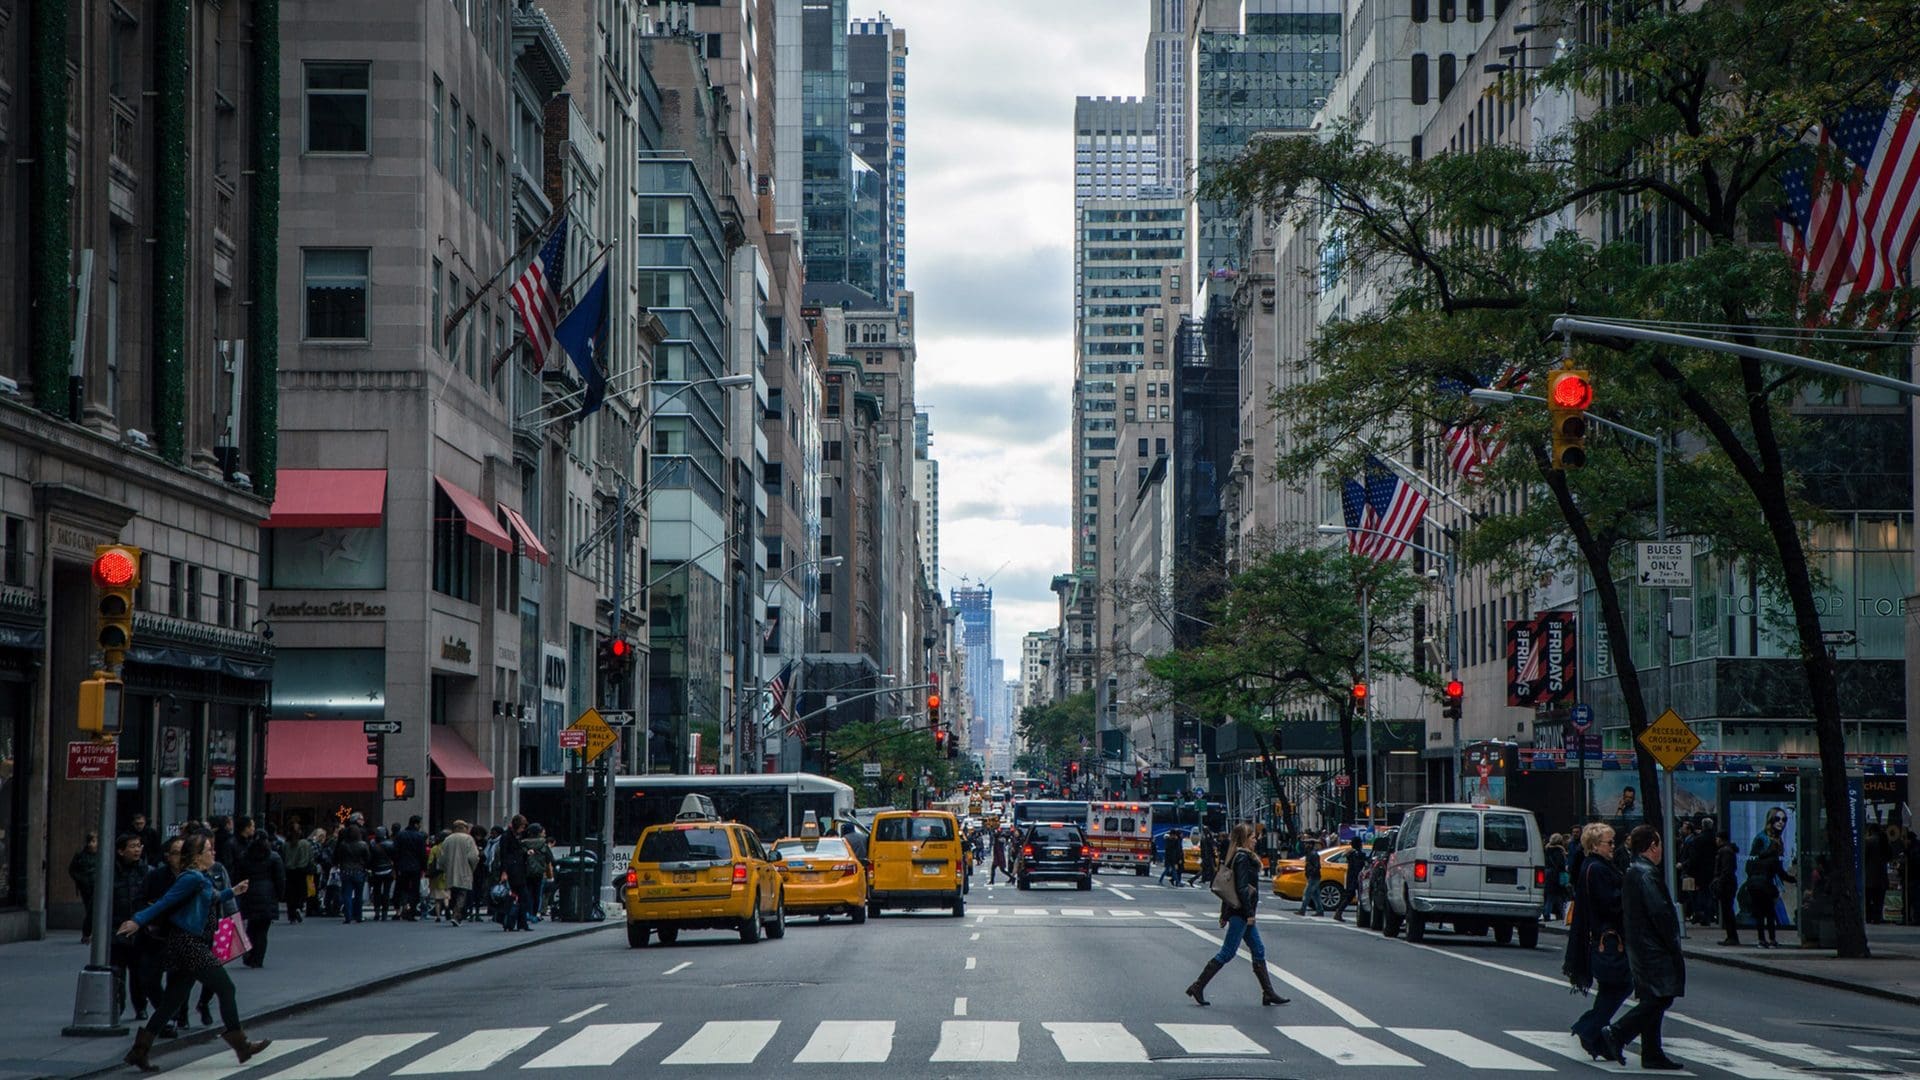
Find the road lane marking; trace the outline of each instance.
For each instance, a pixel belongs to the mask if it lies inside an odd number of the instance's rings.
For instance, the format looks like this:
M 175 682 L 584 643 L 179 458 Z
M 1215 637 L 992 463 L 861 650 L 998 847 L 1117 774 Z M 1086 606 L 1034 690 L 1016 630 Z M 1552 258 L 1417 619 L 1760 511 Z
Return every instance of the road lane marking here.
M 1415 1045 L 1477 1070 L 1495 1070 L 1537 1072 L 1553 1072 L 1552 1068 L 1454 1029 L 1397 1028 L 1387 1029 Z
M 1406 946 L 1427 951 L 1437 955 L 1468 963 L 1485 967 L 1560 987 L 1567 986 L 1565 977 L 1555 978 L 1539 973 L 1465 955 L 1424 944 L 1405 942 Z
M 1109 889 L 1117 896 L 1122 899 L 1130 902 L 1135 900 L 1134 896 L 1116 887 L 1108 886 Z
M 1128 909 L 1109 909 L 1109 914 L 1114 917 L 1119 918 L 1137 918 L 1146 917 L 1146 912 Z
M 1808 1044 L 1772 1041 L 1734 1029 L 1704 1021 L 1688 1015 L 1669 1011 L 1665 1018 L 1684 1023 L 1735 1042 L 1813 1069 L 1856 1069 L 1879 1070 L 1885 1066 L 1873 1061 L 1839 1055 Z
M 984 907 L 975 907 L 973 912 L 978 916 L 995 915 L 1000 914 L 1000 908 Z
M 1568 1031 L 1563 1029 L 1558 1031 L 1526 1030 L 1507 1030 L 1505 1034 L 1531 1046 L 1574 1062 L 1607 1072 L 1618 1073 L 1637 1072 L 1638 1070 L 1623 1068 L 1609 1061 L 1596 1061 L 1573 1039 Z M 1669 1074 L 1676 1076 L 1694 1075 L 1684 1070 Z
M 894 1037 L 895 1021 L 824 1021 L 819 1024 L 806 1045 L 794 1059 L 794 1063 L 864 1063 L 885 1062 L 890 1055 Z
M 970 935 L 970 941 L 976 941 L 980 939 L 981 935 L 979 932 L 975 932 Z
M 566 1040 L 521 1067 L 525 1069 L 582 1067 L 606 1067 L 615 1065 L 620 1058 L 661 1026 L 657 1023 L 619 1023 L 588 1025 Z
M 955 997 L 954 1010 L 953 1016 L 962 1017 L 967 1016 L 968 1000 L 965 996 Z
M 1044 908 L 1017 908 L 1013 910 L 1013 914 L 1017 916 L 1044 916 L 1048 914 L 1048 910 Z
M 324 1041 L 318 1038 L 301 1038 L 287 1039 L 275 1038 L 267 1049 L 258 1054 L 246 1065 L 237 1064 L 231 1051 L 225 1049 L 168 1072 L 169 1076 L 190 1078 L 194 1080 L 221 1080 L 259 1064 L 283 1057 Z
M 1123 1023 L 1080 1023 L 1048 1022 L 1041 1025 L 1049 1031 L 1064 1059 L 1069 1062 L 1097 1062 L 1102 1063 L 1145 1062 L 1149 1060 L 1145 1047 L 1127 1031 Z
M 548 1029 L 544 1026 L 477 1030 L 396 1070 L 393 1075 L 427 1075 L 458 1072 L 481 1072 L 523 1047 Z
M 1095 916 L 1095 911 L 1090 908 L 1064 908 L 1059 912 L 1063 916 L 1086 917 L 1091 917 Z
M 606 1007 L 606 1003 L 599 1003 L 582 1010 L 562 1019 L 560 1023 L 570 1023 L 575 1022 L 597 1011 Z
M 949 1020 L 942 1022 L 941 1039 L 930 1060 L 934 1062 L 1014 1062 L 1019 1058 L 1019 1023 L 1015 1021 L 987 1021 Z
M 778 1021 L 710 1021 L 664 1060 L 662 1065 L 751 1064 L 774 1035 L 780 1025 Z
M 1390 1067 L 1419 1067 L 1421 1063 L 1416 1060 L 1347 1028 L 1330 1026 L 1281 1026 L 1277 1029 L 1285 1036 L 1334 1063 L 1345 1066 Z
M 672 975 L 691 966 L 693 961 L 684 961 L 679 964 L 669 969 L 662 973 L 664 975 Z
M 1269 974 L 1334 1013 L 1354 1028 L 1375 1028 L 1379 1026 L 1357 1010 L 1332 995 L 1282 968 L 1269 959 L 1266 963 Z M 1176 920 L 1168 920 L 1174 925 L 1185 929 L 1217 945 L 1224 944 L 1224 937 L 1218 937 L 1187 922 Z
M 977 957 L 968 956 L 965 961 L 965 970 L 975 970 L 977 965 Z
M 1803 1080 L 1808 1075 L 1805 1071 L 1787 1068 L 1765 1060 L 1699 1040 L 1686 1038 L 1665 1038 L 1662 1043 L 1690 1063 L 1697 1063 L 1721 1069 L 1745 1080 Z
M 1156 910 L 1152 913 L 1157 916 L 1171 918 L 1195 918 L 1199 916 L 1192 912 L 1180 910 Z
M 435 1036 L 433 1032 L 418 1032 L 361 1036 L 324 1052 L 294 1067 L 275 1074 L 272 1080 L 332 1080 L 354 1076 L 387 1058 L 404 1051 Z
M 1187 1053 L 1197 1055 L 1230 1054 L 1264 1055 L 1270 1052 L 1231 1025 L 1179 1024 L 1160 1023 L 1155 1025 L 1177 1042 Z

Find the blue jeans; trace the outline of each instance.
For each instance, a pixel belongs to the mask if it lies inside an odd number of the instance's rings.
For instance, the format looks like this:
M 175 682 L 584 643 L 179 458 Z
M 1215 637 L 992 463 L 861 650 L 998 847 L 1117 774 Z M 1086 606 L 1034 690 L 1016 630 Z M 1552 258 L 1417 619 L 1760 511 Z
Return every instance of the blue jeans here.
M 1224 966 L 1232 960 L 1244 937 L 1254 964 L 1264 964 L 1265 954 L 1264 945 L 1256 925 L 1244 917 L 1236 915 L 1229 918 L 1224 941 L 1221 949 L 1214 958 L 1216 962 Z
M 363 874 L 353 873 L 342 873 L 342 913 L 345 922 L 361 922 L 363 901 L 367 880 Z
M 1301 903 L 1298 914 L 1304 916 L 1307 912 L 1308 907 L 1311 906 L 1316 914 L 1325 914 L 1319 897 L 1320 879 L 1316 878 L 1309 878 L 1306 882 Z
M 540 921 L 543 910 L 544 878 L 533 878 L 529 883 L 528 888 L 530 899 L 529 909 L 532 920 L 536 922 Z

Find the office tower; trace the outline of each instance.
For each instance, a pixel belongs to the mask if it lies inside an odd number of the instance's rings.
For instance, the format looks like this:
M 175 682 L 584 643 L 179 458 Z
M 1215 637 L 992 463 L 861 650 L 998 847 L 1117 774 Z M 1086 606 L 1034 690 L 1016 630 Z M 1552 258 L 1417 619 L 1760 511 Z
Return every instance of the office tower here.
M 804 255 L 809 287 L 849 283 L 852 237 L 853 161 L 848 128 L 847 0 L 803 0 L 802 6 L 802 192 Z
M 967 656 L 966 674 L 968 695 L 972 701 L 976 720 L 969 731 L 969 748 L 983 752 L 986 744 L 986 710 L 991 708 L 992 691 L 998 684 L 993 675 L 993 591 L 985 585 L 968 585 L 951 589 L 952 604 L 964 624 L 962 640 Z
M 1186 41 L 1186 16 L 1189 0 L 1150 0 L 1150 29 L 1145 59 L 1145 84 L 1154 112 L 1155 141 L 1159 152 L 1156 160 L 1158 185 L 1183 189 L 1187 179 L 1188 157 L 1186 98 L 1188 90 Z
M 850 145 L 858 160 L 865 163 L 879 183 L 879 214 L 870 232 L 856 211 L 849 265 L 850 282 L 886 304 L 905 287 L 906 115 L 906 33 L 881 15 L 878 19 L 854 20 L 847 40 L 848 124 Z M 860 209 L 856 184 L 856 210 Z

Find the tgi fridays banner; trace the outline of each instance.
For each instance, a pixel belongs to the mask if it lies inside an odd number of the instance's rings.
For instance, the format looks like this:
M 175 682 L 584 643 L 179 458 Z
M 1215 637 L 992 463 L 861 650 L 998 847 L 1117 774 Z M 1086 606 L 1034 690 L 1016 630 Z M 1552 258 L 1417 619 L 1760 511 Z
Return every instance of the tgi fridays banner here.
M 1526 621 L 1510 621 L 1505 624 L 1508 671 L 1508 706 L 1549 706 L 1573 703 L 1576 694 L 1577 664 L 1575 648 L 1575 612 L 1546 612 Z

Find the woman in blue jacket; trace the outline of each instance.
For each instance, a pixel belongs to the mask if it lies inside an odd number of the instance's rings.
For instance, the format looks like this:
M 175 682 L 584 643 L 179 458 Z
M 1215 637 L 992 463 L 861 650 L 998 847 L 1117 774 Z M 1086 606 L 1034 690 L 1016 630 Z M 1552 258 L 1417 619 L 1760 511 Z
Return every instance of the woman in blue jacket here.
M 125 938 L 157 923 L 164 932 L 164 965 L 170 975 L 163 1000 L 140 1031 L 124 1061 L 146 1073 L 159 1071 L 148 1058 L 162 1027 L 184 1006 L 195 981 L 212 991 L 218 998 L 225 1029 L 223 1037 L 243 1064 L 269 1045 L 267 1041 L 249 1042 L 240 1026 L 235 986 L 211 949 L 211 924 L 218 904 L 226 904 L 249 889 L 246 881 L 230 888 L 216 889 L 207 872 L 216 859 L 212 844 L 207 835 L 198 833 L 187 836 L 182 844 L 181 873 L 161 899 L 120 924 L 117 933 Z

